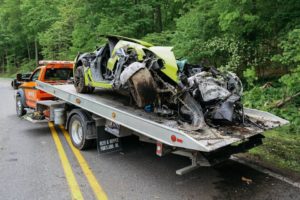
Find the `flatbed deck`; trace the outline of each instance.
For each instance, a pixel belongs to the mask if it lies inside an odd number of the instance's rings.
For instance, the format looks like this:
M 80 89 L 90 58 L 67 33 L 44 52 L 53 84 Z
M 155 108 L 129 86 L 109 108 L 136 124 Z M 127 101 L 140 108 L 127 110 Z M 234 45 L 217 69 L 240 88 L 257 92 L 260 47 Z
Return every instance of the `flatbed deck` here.
M 154 113 L 148 113 L 141 109 L 130 106 L 126 97 L 107 90 L 97 90 L 92 94 L 83 94 L 77 93 L 73 85 L 69 84 L 65 85 L 52 85 L 37 81 L 37 88 L 53 95 L 60 99 L 97 115 L 134 131 L 149 138 L 171 146 L 205 152 L 210 152 L 233 143 L 242 141 L 248 138 L 263 132 L 263 129 L 253 126 L 249 127 L 231 126 L 222 126 L 214 128 L 208 126 L 202 130 L 196 131 L 187 131 L 183 130 L 176 120 L 160 116 Z M 262 120 L 273 120 L 271 126 L 274 127 L 288 123 L 289 122 L 269 113 L 251 109 L 245 109 L 245 114 L 249 113 L 249 116 L 256 116 L 258 111 Z

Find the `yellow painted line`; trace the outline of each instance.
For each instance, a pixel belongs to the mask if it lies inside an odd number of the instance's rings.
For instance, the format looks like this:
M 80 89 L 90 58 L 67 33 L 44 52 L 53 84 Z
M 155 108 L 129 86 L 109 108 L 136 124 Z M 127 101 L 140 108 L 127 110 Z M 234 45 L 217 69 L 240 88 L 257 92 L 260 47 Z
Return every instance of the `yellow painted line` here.
M 49 122 L 48 124 L 56 146 L 64 171 L 71 193 L 72 199 L 75 200 L 82 200 L 84 199 L 81 192 L 74 174 L 68 159 L 64 150 L 61 142 L 52 122 Z
M 85 159 L 77 148 L 74 147 L 71 141 L 71 139 L 68 133 L 64 128 L 63 126 L 60 126 L 60 128 L 64 136 L 65 136 L 66 140 L 74 154 L 78 161 L 80 166 L 88 181 L 92 189 L 97 200 L 106 200 L 108 199 L 106 194 L 100 185 L 98 181 L 94 175 Z

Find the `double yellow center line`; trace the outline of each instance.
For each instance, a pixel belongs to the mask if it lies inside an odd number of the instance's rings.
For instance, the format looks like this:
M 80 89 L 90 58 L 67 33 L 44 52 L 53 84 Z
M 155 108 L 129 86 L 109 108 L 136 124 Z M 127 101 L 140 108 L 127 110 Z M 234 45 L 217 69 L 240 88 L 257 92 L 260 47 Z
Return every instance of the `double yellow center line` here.
M 84 199 L 72 169 L 63 147 L 63 146 L 60 140 L 57 132 L 54 127 L 53 123 L 49 122 L 48 124 L 54 141 L 62 164 L 71 193 L 72 197 L 72 199 L 80 200 Z M 59 126 L 65 138 L 77 160 L 92 189 L 97 200 L 107 200 L 107 197 L 90 168 L 84 157 L 82 155 L 79 150 L 75 148 L 72 144 L 70 137 L 68 133 L 64 128 L 63 126 Z

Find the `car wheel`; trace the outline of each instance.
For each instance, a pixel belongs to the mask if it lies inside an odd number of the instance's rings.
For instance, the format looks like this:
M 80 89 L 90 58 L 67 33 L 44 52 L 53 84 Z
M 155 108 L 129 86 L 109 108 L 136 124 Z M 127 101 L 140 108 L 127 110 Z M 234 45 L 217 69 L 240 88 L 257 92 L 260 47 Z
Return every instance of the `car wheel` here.
M 84 72 L 84 70 L 82 66 L 80 66 L 76 69 L 74 77 L 74 85 L 76 89 L 77 92 L 80 93 L 88 93 L 89 91 L 89 87 L 85 85 Z
M 87 140 L 86 137 L 86 129 L 84 121 L 78 114 L 76 114 L 72 116 L 69 123 L 68 129 L 71 139 L 72 143 L 77 149 L 82 150 L 89 148 L 93 143 L 95 141 L 91 140 Z
M 91 87 L 91 85 L 88 90 L 88 93 L 93 93 L 95 89 L 95 87 Z
M 147 105 L 152 104 L 155 102 L 157 95 L 156 88 L 153 77 L 148 69 L 144 68 L 135 73 L 130 79 L 129 81 L 129 85 L 131 93 L 131 94 L 138 107 L 142 108 Z
M 21 101 L 21 97 L 19 96 L 17 96 L 16 99 L 16 112 L 18 117 L 21 117 L 26 114 L 26 110 L 25 110 L 23 105 Z

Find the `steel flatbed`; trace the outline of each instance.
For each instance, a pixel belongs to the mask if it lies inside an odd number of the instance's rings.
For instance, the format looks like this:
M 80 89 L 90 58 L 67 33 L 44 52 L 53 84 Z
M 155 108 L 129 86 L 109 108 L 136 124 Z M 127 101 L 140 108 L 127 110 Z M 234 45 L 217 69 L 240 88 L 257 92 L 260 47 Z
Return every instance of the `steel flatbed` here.
M 175 120 L 169 119 L 165 117 L 161 117 L 154 113 L 148 113 L 143 110 L 127 105 L 129 101 L 124 101 L 124 97 L 111 91 L 103 90 L 98 90 L 93 93 L 95 94 L 83 94 L 77 93 L 73 85 L 69 84 L 59 85 L 52 85 L 38 81 L 37 84 L 37 88 L 51 94 L 60 99 L 70 104 L 88 111 L 96 115 L 116 123 L 129 129 L 139 134 L 172 147 L 176 147 L 204 152 L 211 152 L 236 142 L 240 142 L 263 132 L 260 128 L 254 127 L 223 126 L 217 128 L 207 127 L 202 130 L 196 131 L 185 131 L 177 124 Z M 288 123 L 289 122 L 269 113 L 252 109 L 245 109 L 245 114 L 250 117 L 259 118 L 262 120 L 273 122 L 269 126 L 274 127 Z

